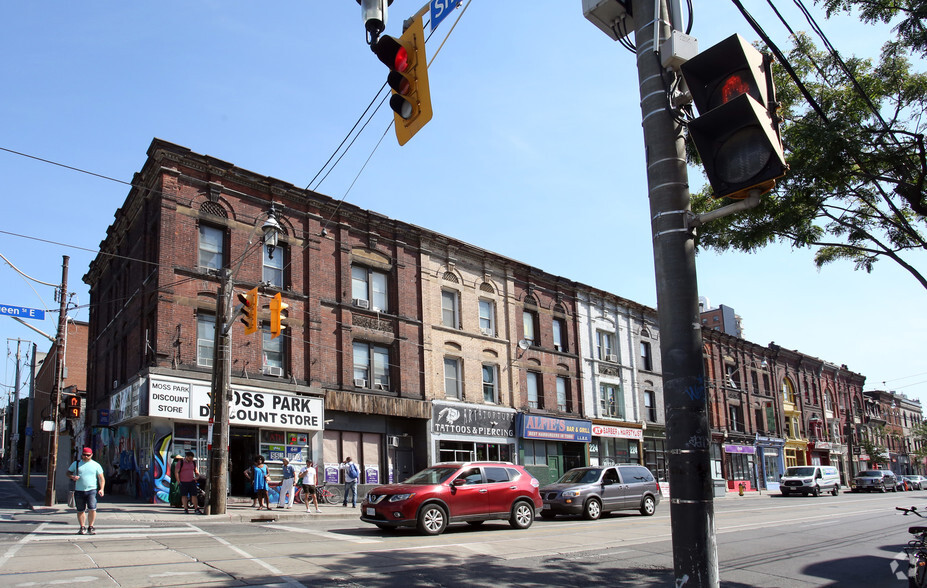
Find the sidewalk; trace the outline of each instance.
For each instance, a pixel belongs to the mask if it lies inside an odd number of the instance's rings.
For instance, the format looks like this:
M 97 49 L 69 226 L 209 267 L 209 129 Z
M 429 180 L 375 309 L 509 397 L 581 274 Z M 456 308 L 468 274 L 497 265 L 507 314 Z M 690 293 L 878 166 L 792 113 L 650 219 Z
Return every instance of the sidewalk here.
M 303 504 L 294 504 L 291 509 L 277 508 L 273 502 L 270 510 L 258 510 L 250 506 L 250 498 L 229 497 L 225 515 L 197 515 L 191 510 L 191 514 L 185 514 L 182 508 L 172 508 L 164 503 L 152 504 L 122 495 L 106 495 L 98 501 L 98 512 L 101 519 L 113 521 L 122 520 L 153 522 L 257 522 L 359 519 L 361 509 L 334 505 L 320 504 L 321 513 L 307 513 Z M 29 488 L 24 487 L 21 475 L 0 475 L 0 495 L 20 497 L 12 504 L 4 504 L 0 506 L 7 509 L 20 507 L 24 510 L 23 515 L 34 516 L 74 515 L 75 511 L 64 503 L 45 507 L 45 495 L 46 479 L 44 475 L 32 475 Z

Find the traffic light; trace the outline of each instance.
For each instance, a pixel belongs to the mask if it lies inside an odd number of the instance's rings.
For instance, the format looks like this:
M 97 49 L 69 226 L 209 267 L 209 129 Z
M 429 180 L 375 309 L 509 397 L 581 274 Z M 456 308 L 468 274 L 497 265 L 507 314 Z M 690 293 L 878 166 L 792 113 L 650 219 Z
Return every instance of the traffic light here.
M 381 36 L 373 48 L 374 53 L 390 70 L 386 81 L 393 91 L 389 103 L 395 117 L 395 131 L 399 144 L 403 145 L 432 118 L 432 109 L 430 97 L 425 49 L 425 41 L 422 14 L 417 14 L 399 39 L 385 35 Z
M 270 305 L 270 312 L 271 316 L 270 325 L 271 339 L 276 338 L 286 326 L 282 323 L 287 317 L 286 309 L 287 309 L 289 305 L 282 302 L 282 297 L 280 293 L 277 293 L 272 299 Z
M 78 419 L 81 415 L 81 398 L 76 395 L 67 395 L 65 398 L 65 418 Z
M 242 315 L 241 322 L 245 325 L 245 329 L 244 333 L 247 335 L 256 333 L 258 329 L 258 291 L 256 287 L 249 290 L 246 294 L 239 293 L 238 298 L 242 305 Z
M 783 176 L 787 169 L 779 129 L 778 105 L 771 70 L 771 59 L 754 48 L 741 37 L 736 34 L 695 56 L 680 67 L 700 116 L 688 123 L 688 130 L 699 154 L 716 197 L 746 198 L 753 189 L 765 194 L 774 188 L 775 179 Z

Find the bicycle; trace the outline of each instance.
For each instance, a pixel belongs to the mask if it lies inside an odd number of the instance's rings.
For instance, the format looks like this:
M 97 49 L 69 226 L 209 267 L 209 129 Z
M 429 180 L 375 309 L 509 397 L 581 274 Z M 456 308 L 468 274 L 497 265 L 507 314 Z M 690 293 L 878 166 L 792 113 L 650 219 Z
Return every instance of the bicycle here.
M 914 535 L 914 539 L 910 540 L 904 550 L 908 557 L 909 563 L 908 573 L 909 587 L 920 588 L 927 588 L 927 526 L 910 526 L 908 532 Z M 927 518 L 927 516 L 918 511 L 914 505 L 910 509 L 896 506 L 896 510 L 901 511 L 904 515 L 913 514 L 921 518 Z
M 319 504 L 338 504 L 343 502 L 343 490 L 338 486 L 316 485 L 316 496 Z M 303 496 L 302 488 L 300 487 L 294 498 L 295 503 L 305 504 L 306 500 Z

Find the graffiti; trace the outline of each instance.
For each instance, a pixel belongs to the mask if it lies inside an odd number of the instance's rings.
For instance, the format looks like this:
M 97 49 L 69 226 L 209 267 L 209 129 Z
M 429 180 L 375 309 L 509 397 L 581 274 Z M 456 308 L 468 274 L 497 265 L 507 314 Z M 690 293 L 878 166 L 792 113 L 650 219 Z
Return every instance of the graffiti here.
M 701 400 L 705 398 L 705 393 L 704 378 L 700 376 L 701 377 L 696 378 L 694 384 L 687 386 L 684 392 L 692 401 Z
M 708 446 L 708 439 L 704 436 L 694 435 L 689 438 L 685 446 L 692 448 L 697 449 L 706 449 Z
M 172 440 L 172 433 L 165 434 L 152 445 L 152 454 L 153 462 L 151 475 L 153 479 L 152 497 L 155 502 L 169 503 L 170 482 L 168 465 L 169 461 L 169 457 L 168 453 Z

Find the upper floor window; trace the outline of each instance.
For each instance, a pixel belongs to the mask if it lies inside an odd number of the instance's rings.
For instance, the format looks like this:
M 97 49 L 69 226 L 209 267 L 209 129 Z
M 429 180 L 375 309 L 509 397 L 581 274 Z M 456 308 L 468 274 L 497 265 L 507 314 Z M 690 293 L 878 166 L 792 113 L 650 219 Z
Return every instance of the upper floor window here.
M 442 297 L 442 325 L 451 328 L 456 329 L 460 328 L 459 314 L 459 296 L 458 291 L 443 289 L 441 293 Z
M 263 248 L 263 281 L 273 287 L 281 289 L 284 287 L 284 268 L 285 248 L 279 245 L 274 248 L 272 257 L 266 244 Z
M 560 376 L 556 377 L 556 389 L 558 410 L 565 412 L 569 412 L 571 409 L 571 405 L 569 391 L 569 384 L 567 378 Z
M 266 375 L 283 376 L 285 372 L 284 355 L 284 337 L 280 337 L 272 338 L 268 324 L 262 325 L 262 351 L 263 363 L 262 370 Z
M 644 398 L 645 418 L 650 422 L 657 422 L 657 416 L 656 399 L 654 391 L 649 391 L 644 391 Z
M 794 388 L 791 382 L 788 378 L 784 378 L 782 382 L 782 386 L 781 390 L 783 401 L 795 404 L 797 400 L 796 397 Z
M 597 331 L 597 357 L 599 360 L 606 361 L 617 362 L 617 350 L 615 346 L 615 336 L 611 333 L 603 331 Z
M 617 418 L 624 418 L 624 406 L 623 395 L 620 387 L 616 385 L 604 383 L 600 385 L 600 406 L 602 415 Z
M 358 387 L 390 390 L 389 365 L 389 351 L 387 347 L 368 343 L 354 341 L 353 346 L 353 369 L 354 385 Z
M 651 346 L 650 342 L 642 341 L 640 345 L 641 361 L 641 365 L 642 369 L 649 371 L 653 371 L 653 363 L 652 359 Z
M 479 326 L 482 334 L 490 336 L 495 336 L 495 307 L 493 301 L 485 299 L 479 299 Z
M 498 403 L 499 399 L 498 388 L 498 366 L 490 364 L 482 364 L 482 374 L 483 396 L 484 402 L 491 403 Z
M 212 367 L 214 359 L 215 327 L 215 316 L 198 314 L 197 317 L 197 366 Z
M 444 362 L 445 386 L 445 393 L 446 397 L 459 399 L 462 397 L 461 380 L 461 367 L 459 358 L 445 357 Z
M 543 392 L 542 388 L 541 377 L 537 372 L 526 372 L 526 386 L 528 405 L 531 408 L 544 408 L 543 397 Z
M 538 345 L 540 342 L 537 334 L 538 332 L 538 314 L 535 310 L 525 309 L 523 312 L 523 328 L 524 334 L 523 338 L 533 345 Z
M 387 279 L 387 274 L 364 266 L 352 265 L 352 300 L 355 305 L 365 308 L 382 311 L 388 310 Z
M 564 320 L 559 318 L 554 318 L 552 325 L 553 344 L 555 349 L 561 351 L 567 351 L 566 344 L 566 324 Z
M 198 267 L 213 269 L 219 269 L 223 267 L 224 253 L 224 242 L 225 230 L 208 225 L 200 224 L 199 231 Z

